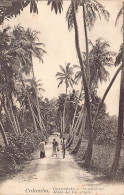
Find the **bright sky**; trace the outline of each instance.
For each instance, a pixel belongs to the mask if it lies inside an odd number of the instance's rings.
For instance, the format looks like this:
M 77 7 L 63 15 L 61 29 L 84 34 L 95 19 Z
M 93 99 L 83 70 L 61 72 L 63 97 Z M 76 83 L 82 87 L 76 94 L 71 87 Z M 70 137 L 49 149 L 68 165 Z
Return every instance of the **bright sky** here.
M 11 19 L 10 22 L 6 21 L 3 26 L 4 27 L 8 25 L 12 26 L 16 25 L 20 23 L 23 26 L 27 28 L 28 27 L 32 28 L 33 30 L 37 30 L 41 32 L 39 38 L 41 42 L 45 43 L 45 49 L 48 53 L 44 55 L 44 62 L 43 64 L 36 59 L 34 59 L 34 65 L 35 75 L 37 79 L 41 79 L 43 81 L 43 85 L 45 90 L 44 96 L 50 98 L 56 97 L 61 93 L 65 92 L 65 84 L 61 85 L 59 89 L 57 87 L 58 83 L 56 79 L 55 74 L 60 70 L 59 67 L 60 63 L 63 67 L 65 64 L 65 62 L 69 62 L 73 65 L 74 64 L 79 64 L 75 48 L 74 29 L 69 33 L 67 23 L 65 18 L 66 14 L 70 1 L 64 1 L 64 8 L 62 14 L 55 14 L 53 10 L 52 13 L 49 5 L 48 7 L 46 1 L 40 1 L 38 4 L 39 15 L 31 14 L 30 15 L 28 6 L 21 14 L 21 15 L 16 18 Z M 120 20 L 116 28 L 115 25 L 115 20 L 118 12 L 122 5 L 121 1 L 117 0 L 110 0 L 109 2 L 105 0 L 98 1 L 103 4 L 108 11 L 110 12 L 111 16 L 109 23 L 103 19 L 96 22 L 91 32 L 88 32 L 89 39 L 94 42 L 97 38 L 101 37 L 108 41 L 111 46 L 111 50 L 117 52 L 119 51 L 120 44 L 122 43 L 122 35 L 120 31 L 121 27 L 122 21 Z M 107 104 L 107 110 L 111 115 L 118 114 L 119 90 L 120 75 L 119 75 L 110 92 L 106 99 L 105 103 Z M 85 52 L 84 34 L 83 27 L 82 14 L 82 10 L 79 10 L 78 17 L 77 15 L 79 30 L 80 28 L 80 42 L 81 50 Z M 109 82 L 99 85 L 98 94 L 102 97 L 107 86 Z M 117 69 L 117 68 L 113 67 L 109 69 L 111 79 L 113 76 Z M 80 89 L 80 85 L 78 88 Z

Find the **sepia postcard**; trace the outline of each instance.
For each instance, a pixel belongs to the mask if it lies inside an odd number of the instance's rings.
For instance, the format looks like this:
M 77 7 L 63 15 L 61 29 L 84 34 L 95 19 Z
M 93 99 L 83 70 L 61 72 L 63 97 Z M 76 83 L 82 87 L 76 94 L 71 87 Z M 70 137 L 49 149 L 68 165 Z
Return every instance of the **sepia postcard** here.
M 124 195 L 124 2 L 121 0 L 0 0 L 0 195 Z

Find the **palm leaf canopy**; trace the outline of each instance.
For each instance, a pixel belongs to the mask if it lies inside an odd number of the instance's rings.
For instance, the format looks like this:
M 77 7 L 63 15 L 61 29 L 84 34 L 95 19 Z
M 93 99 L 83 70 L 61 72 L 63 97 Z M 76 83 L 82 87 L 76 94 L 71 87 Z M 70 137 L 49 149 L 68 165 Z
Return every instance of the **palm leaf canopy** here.
M 61 13 L 63 9 L 62 5 L 63 7 L 63 0 L 56 0 L 58 1 L 54 0 L 48 0 L 48 3 L 46 4 L 50 5 L 51 3 L 51 11 L 54 10 L 57 15 L 58 11 L 61 15 Z
M 57 72 L 56 74 L 57 80 L 61 80 L 60 81 L 58 85 L 58 87 L 64 82 L 66 85 L 68 89 L 69 86 L 73 87 L 74 82 L 75 83 L 72 77 L 73 75 L 73 67 L 70 67 L 70 63 L 67 63 L 67 66 L 65 63 L 66 67 L 64 68 L 63 66 L 59 65 L 59 66 L 61 70 L 61 72 Z
M 85 10 L 85 16 L 86 24 L 90 31 L 94 25 L 95 22 L 98 17 L 101 21 L 101 16 L 102 16 L 108 21 L 110 16 L 109 12 L 106 10 L 104 6 L 97 1 L 95 0 L 76 0 L 75 3 L 75 12 L 77 12 L 79 6 L 83 6 L 84 4 Z M 70 31 L 73 27 L 73 17 L 72 8 L 72 4 L 71 4 L 68 9 L 66 16 L 66 19 L 68 23 L 68 27 Z
M 27 73 L 25 74 L 29 74 L 30 71 L 32 66 L 32 56 L 34 56 L 38 58 L 38 59 L 43 61 L 43 54 L 46 53 L 44 49 L 42 47 L 45 45 L 42 43 L 36 42 L 37 38 L 38 40 L 37 36 L 38 32 L 34 31 L 33 31 L 30 29 L 25 30 L 24 28 L 19 25 L 14 28 L 12 33 L 11 34 L 11 40 L 9 50 L 7 51 L 7 55 L 12 56 L 14 61 L 15 61 L 16 65 L 18 65 L 21 69 L 21 71 Z
M 110 46 L 108 42 L 101 38 L 100 38 L 95 41 L 95 44 L 93 44 L 90 40 L 89 43 L 91 45 L 91 49 L 89 53 L 89 59 L 90 69 L 90 73 L 91 79 L 90 77 L 91 83 L 91 85 L 95 87 L 96 88 L 98 84 L 98 81 L 102 82 L 103 81 L 107 81 L 107 80 L 109 77 L 109 73 L 106 69 L 107 66 L 110 67 L 113 65 L 114 65 L 114 60 L 116 53 L 112 51 L 109 51 L 109 48 Z M 80 66 L 76 65 L 77 66 L 73 66 L 78 69 L 78 70 L 75 75 L 75 79 L 77 83 L 82 77 L 82 74 L 80 68 Z M 86 70 L 86 55 L 87 54 L 83 53 L 83 60 L 85 67 L 85 72 Z M 120 57 L 119 60 L 116 62 L 120 63 Z M 121 49 L 120 52 L 121 54 Z M 120 53 L 119 56 L 121 55 Z
M 108 75 L 109 77 L 109 72 L 107 71 L 105 67 L 107 66 L 111 67 L 110 66 L 114 65 L 114 58 L 116 53 L 108 50 L 108 49 L 110 46 L 108 42 L 100 38 L 96 40 L 95 44 L 91 50 L 90 53 L 90 60 L 89 58 L 91 69 L 90 67 L 91 71 L 91 82 L 95 81 L 94 82 L 98 83 L 98 80 L 100 80 L 100 82 L 105 81 L 107 81 Z
M 12 2 L 12 6 L 0 6 L 0 25 L 5 21 L 3 20 L 8 20 L 12 18 L 12 17 L 16 17 L 21 14 L 22 11 L 28 6 L 30 6 L 30 13 L 37 13 L 38 15 L 38 5 L 37 7 L 38 1 L 34 0 L 25 0 L 27 1 L 21 0 L 14 1 L 16 0 L 12 1 L 10 2 Z M 57 15 L 58 12 L 61 13 L 63 9 L 62 5 L 63 7 L 63 1 L 61 0 L 48 0 L 48 5 L 51 5 L 51 10 L 54 10 Z
M 4 92 L 16 94 L 17 90 L 17 84 L 16 80 L 23 77 L 22 73 L 29 74 L 32 69 L 32 55 L 34 55 L 40 59 L 41 61 L 42 59 L 43 53 L 45 53 L 45 52 L 42 48 L 38 47 L 44 44 L 35 42 L 37 39 L 36 34 L 37 36 L 37 31 L 32 31 L 29 29 L 26 30 L 22 27 L 18 25 L 18 26 L 13 29 L 13 31 L 9 32 L 7 32 L 11 29 L 8 27 L 2 31 L 0 31 L 0 47 L 2 55 L 0 57 L 0 70 L 2 70 L 0 76 L 1 83 L 5 84 L 5 87 L 1 89 L 3 89 L 3 94 Z M 36 50 L 35 49 L 35 45 L 37 45 Z M 42 89 L 41 85 L 39 87 Z
M 15 16 L 16 18 L 16 16 L 21 14 L 21 11 L 23 11 L 23 9 L 29 5 L 30 5 L 30 13 L 38 13 L 38 10 L 36 1 L 34 0 L 30 1 L 28 0 L 26 1 L 12 1 L 12 6 L 0 6 L 0 23 L 1 25 L 4 21 L 4 19 L 8 19 L 7 20 Z
M 82 3 L 83 4 L 85 5 L 86 18 L 86 22 L 87 26 L 89 29 L 90 31 L 94 25 L 95 22 L 98 17 L 101 21 L 101 17 L 102 15 L 105 19 L 106 20 L 108 21 L 110 16 L 109 12 L 106 10 L 104 6 L 97 1 L 95 0 L 85 0 L 85 4 L 83 0 Z

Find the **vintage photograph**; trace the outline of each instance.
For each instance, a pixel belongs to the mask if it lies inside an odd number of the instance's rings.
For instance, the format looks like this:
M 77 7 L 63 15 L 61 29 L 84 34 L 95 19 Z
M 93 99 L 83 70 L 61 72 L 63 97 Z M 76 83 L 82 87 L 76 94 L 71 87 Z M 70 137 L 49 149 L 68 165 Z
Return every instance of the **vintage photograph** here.
M 124 195 L 124 2 L 121 0 L 0 0 L 0 195 L 111 195 Z

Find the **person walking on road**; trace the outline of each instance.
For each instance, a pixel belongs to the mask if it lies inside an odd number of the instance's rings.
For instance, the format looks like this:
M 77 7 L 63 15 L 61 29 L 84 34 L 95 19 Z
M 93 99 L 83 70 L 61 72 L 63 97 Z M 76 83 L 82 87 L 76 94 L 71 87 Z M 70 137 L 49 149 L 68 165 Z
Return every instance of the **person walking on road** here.
M 40 151 L 40 158 L 45 158 L 45 141 L 43 139 L 42 142 L 39 143 L 38 148 Z
M 52 156 L 56 155 L 57 158 L 58 145 L 58 143 L 54 138 L 52 143 L 53 145 L 53 149 Z
M 63 137 L 61 141 L 62 149 L 63 160 L 65 158 L 66 150 L 66 139 Z

